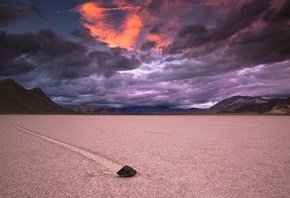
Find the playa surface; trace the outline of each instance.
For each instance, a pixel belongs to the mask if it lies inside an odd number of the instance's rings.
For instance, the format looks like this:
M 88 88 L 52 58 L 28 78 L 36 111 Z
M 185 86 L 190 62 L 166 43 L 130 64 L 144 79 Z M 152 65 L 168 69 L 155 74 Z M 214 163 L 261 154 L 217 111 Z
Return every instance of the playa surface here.
M 94 116 L 16 115 L 0 115 L 0 198 L 17 197 L 203 197 L 289 197 L 290 193 L 290 116 L 120 116 Z M 130 165 L 139 172 L 133 178 L 121 178 L 115 173 L 124 165 Z

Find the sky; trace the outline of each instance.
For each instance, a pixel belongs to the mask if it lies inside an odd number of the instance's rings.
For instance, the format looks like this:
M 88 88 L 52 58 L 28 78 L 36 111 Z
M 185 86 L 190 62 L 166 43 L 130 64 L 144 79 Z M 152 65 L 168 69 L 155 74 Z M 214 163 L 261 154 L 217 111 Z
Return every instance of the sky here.
M 10 78 L 28 89 L 39 87 L 55 102 L 61 105 L 76 105 L 80 104 L 120 106 L 154 105 L 166 105 L 172 107 L 192 108 L 190 107 L 207 108 L 224 99 L 235 95 L 252 96 L 260 96 L 266 98 L 282 98 L 290 96 L 290 0 L 284 0 L 166 0 L 25 0 L 0 0 L 0 80 Z

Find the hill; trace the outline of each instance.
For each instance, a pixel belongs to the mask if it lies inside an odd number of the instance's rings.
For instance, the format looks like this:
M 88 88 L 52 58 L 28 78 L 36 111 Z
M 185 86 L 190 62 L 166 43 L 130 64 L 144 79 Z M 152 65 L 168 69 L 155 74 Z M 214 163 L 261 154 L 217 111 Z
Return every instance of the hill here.
M 235 114 L 257 114 L 286 115 L 290 115 L 290 97 L 285 99 L 264 99 L 260 97 L 238 96 L 233 96 L 233 97 L 223 100 L 212 107 L 210 109 L 212 112 L 220 114 L 230 114 L 228 113 Z
M 95 114 L 102 115 L 117 115 L 121 114 L 121 112 L 120 110 L 116 108 L 103 105 L 69 105 L 64 107 L 66 108 L 76 113 L 76 114 L 91 115 L 97 115 Z
M 194 108 L 190 109 L 181 109 L 163 105 L 155 106 L 131 106 L 118 108 L 102 105 L 73 105 L 62 107 L 53 102 L 40 88 L 36 88 L 29 90 L 26 89 L 11 79 L 8 79 L 0 81 L 0 114 L 73 114 L 96 115 L 184 115 L 219 114 L 254 114 L 277 115 L 290 115 L 290 97 L 283 99 L 265 99 L 260 97 L 240 96 L 235 96 L 225 99 L 208 109 L 198 109 Z
M 72 112 L 58 105 L 45 95 L 45 94 L 40 88 L 36 88 L 29 90 L 27 90 L 23 87 L 11 79 L 8 79 L 0 81 L 0 114 L 72 114 Z
M 65 107 L 72 111 L 73 111 L 77 114 L 90 115 L 181 115 L 198 114 L 202 114 L 204 110 L 194 108 L 190 109 L 170 108 L 172 107 L 162 105 L 158 106 L 130 106 L 118 108 L 106 106 L 104 105 L 70 105 Z

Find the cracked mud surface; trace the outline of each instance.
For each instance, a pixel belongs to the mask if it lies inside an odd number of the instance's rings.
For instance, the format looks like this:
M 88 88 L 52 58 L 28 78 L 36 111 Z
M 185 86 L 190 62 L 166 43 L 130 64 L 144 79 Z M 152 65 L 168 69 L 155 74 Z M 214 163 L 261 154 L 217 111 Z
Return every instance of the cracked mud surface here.
M 290 191 L 290 117 L 276 116 L 68 116 L 0 115 L 0 197 L 130 197 L 289 197 Z M 123 179 L 117 176 L 118 167 L 126 164 L 132 166 L 138 171 L 136 177 Z M 23 129 L 39 134 L 39 137 L 29 133 Z M 67 148 L 57 142 L 73 146 Z M 50 138 L 56 142 L 46 140 L 41 136 Z

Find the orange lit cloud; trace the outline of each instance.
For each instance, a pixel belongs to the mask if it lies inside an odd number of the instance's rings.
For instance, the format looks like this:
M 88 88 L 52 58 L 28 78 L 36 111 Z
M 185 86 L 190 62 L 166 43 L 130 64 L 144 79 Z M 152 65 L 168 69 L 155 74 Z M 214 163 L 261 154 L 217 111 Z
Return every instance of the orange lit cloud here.
M 75 8 L 74 11 L 78 12 L 81 16 L 83 26 L 90 29 L 90 33 L 93 37 L 97 37 L 99 41 L 107 43 L 109 47 L 120 47 L 130 49 L 131 45 L 138 49 L 145 43 L 152 40 L 156 45 L 153 50 L 159 51 L 161 46 L 168 46 L 174 39 L 177 35 L 179 30 L 186 24 L 193 23 L 193 24 L 198 23 L 201 21 L 209 20 L 211 15 L 209 7 L 214 7 L 217 13 L 222 16 L 225 13 L 232 7 L 236 7 L 252 0 L 242 0 L 234 2 L 230 0 L 205 0 L 198 3 L 189 3 L 188 1 L 174 0 L 153 1 L 151 0 L 136 1 L 116 0 L 109 1 L 97 1 L 84 3 Z M 197 9 L 200 7 L 208 8 L 207 18 L 202 17 L 198 18 Z M 150 33 L 151 29 L 158 24 L 162 24 L 159 33 Z M 185 18 L 194 16 L 191 22 Z M 216 24 L 213 22 L 208 24 L 213 28 Z M 200 16 L 204 13 L 200 12 Z M 214 21 L 214 17 L 210 20 Z
M 138 35 L 143 24 L 141 19 L 138 15 L 133 12 L 128 12 L 125 18 L 117 28 L 114 24 L 108 22 L 108 16 L 110 12 L 119 11 L 125 11 L 123 12 L 133 11 L 139 8 L 135 7 L 126 6 L 114 8 L 102 8 L 96 3 L 88 2 L 90 3 L 85 3 L 77 7 L 76 11 L 80 13 L 83 19 L 82 23 L 85 27 L 90 29 L 92 36 L 97 36 L 101 42 L 106 42 L 111 47 L 121 47 L 128 48 L 135 45 L 135 42 Z
M 147 40 L 152 41 L 154 41 L 156 44 L 157 51 L 159 50 L 158 48 L 162 46 L 166 46 L 170 44 L 172 41 L 172 39 L 168 38 L 169 37 L 163 38 L 162 36 L 154 34 L 149 34 L 146 36 Z

